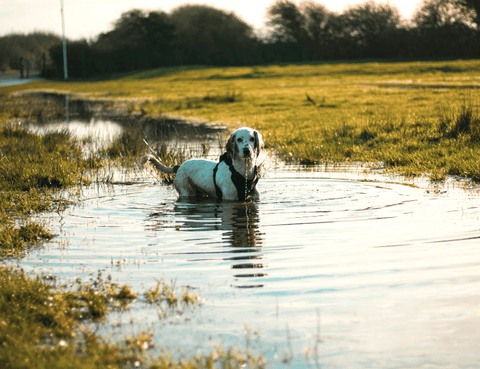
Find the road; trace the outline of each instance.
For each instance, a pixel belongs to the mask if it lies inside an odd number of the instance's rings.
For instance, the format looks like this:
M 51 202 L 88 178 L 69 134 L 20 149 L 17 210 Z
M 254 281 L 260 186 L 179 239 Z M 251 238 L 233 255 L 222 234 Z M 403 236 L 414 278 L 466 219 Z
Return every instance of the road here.
M 39 72 L 31 72 L 29 78 L 20 79 L 20 73 L 18 72 L 12 72 L 0 73 L 0 87 L 18 84 L 27 83 L 40 80 L 43 80 L 44 78 L 39 77 Z

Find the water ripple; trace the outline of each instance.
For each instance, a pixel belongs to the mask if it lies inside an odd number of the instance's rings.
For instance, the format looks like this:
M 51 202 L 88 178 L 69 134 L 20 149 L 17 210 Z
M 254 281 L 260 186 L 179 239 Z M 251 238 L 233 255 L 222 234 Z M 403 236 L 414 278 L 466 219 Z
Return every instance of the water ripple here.
M 263 198 L 257 203 L 221 203 L 204 200 L 190 202 L 176 201 L 176 193 L 171 186 L 144 184 L 86 191 L 82 204 L 63 213 L 55 231 L 60 236 L 44 250 L 32 254 L 21 262 L 22 267 L 47 271 L 67 279 L 94 272 L 99 269 L 106 270 L 114 279 L 140 289 L 161 277 L 174 278 L 178 285 L 196 286 L 207 302 L 200 315 L 190 325 L 171 328 L 152 318 L 143 307 L 130 313 L 140 322 L 153 320 L 154 329 L 173 335 L 174 339 L 158 341 L 159 347 L 174 348 L 176 344 L 196 352 L 199 341 L 242 345 L 244 324 L 260 328 L 262 335 L 260 349 L 276 366 L 283 366 L 278 358 L 290 344 L 294 353 L 293 367 L 305 365 L 303 348 L 314 346 L 319 314 L 321 314 L 321 363 L 338 367 L 390 367 L 423 365 L 425 358 L 433 358 L 450 367 L 465 367 L 480 360 L 480 353 L 473 343 L 478 339 L 479 323 L 480 281 L 479 222 L 480 198 L 476 192 L 460 191 L 434 194 L 424 189 L 391 183 L 365 182 L 315 178 L 282 178 L 264 178 L 258 185 Z

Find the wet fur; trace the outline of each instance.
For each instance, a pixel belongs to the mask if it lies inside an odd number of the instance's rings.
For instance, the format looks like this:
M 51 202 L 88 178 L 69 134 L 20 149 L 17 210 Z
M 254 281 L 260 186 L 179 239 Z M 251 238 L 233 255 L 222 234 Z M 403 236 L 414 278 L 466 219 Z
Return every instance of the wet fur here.
M 176 173 L 174 184 L 180 198 L 187 198 L 201 194 L 216 198 L 216 192 L 213 177 L 213 171 L 218 162 L 204 159 L 194 159 L 184 162 L 181 166 L 167 167 L 162 164 L 152 155 L 147 155 L 142 158 L 142 164 L 150 162 L 159 170 L 169 173 Z M 233 165 L 238 172 L 249 179 L 254 176 L 254 171 L 255 163 L 264 145 L 261 135 L 258 131 L 245 127 L 237 130 L 231 135 L 226 144 L 226 150 L 232 159 Z M 218 166 L 216 177 L 216 183 L 220 187 L 224 200 L 238 200 L 237 190 L 231 179 L 231 172 L 227 164 L 221 162 Z M 259 194 L 256 188 L 252 198 L 259 198 Z

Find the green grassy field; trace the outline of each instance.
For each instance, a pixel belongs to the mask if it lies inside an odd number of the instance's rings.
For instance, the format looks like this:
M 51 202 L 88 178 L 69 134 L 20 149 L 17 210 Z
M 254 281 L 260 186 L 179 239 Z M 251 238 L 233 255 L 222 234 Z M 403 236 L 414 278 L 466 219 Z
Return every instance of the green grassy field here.
M 268 147 L 275 150 L 283 159 L 305 164 L 342 161 L 383 162 L 387 168 L 396 169 L 407 175 L 429 174 L 432 179 L 444 179 L 446 174 L 466 176 L 480 181 L 480 166 L 477 162 L 478 150 L 476 132 L 478 123 L 477 96 L 480 83 L 480 60 L 462 61 L 377 63 L 373 62 L 355 63 L 280 65 L 223 68 L 191 67 L 166 68 L 112 76 L 108 79 L 72 82 L 36 82 L 31 84 L 3 88 L 1 92 L 8 93 L 23 90 L 46 90 L 65 91 L 93 98 L 135 98 L 143 115 L 157 117 L 163 114 L 199 118 L 234 128 L 245 125 L 261 129 Z

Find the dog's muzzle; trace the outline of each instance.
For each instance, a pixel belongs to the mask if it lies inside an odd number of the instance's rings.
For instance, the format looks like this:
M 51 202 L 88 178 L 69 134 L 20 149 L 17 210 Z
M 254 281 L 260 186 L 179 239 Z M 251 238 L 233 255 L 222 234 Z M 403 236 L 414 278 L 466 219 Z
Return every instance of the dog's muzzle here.
M 243 149 L 243 156 L 246 157 L 251 157 L 252 153 L 250 149 L 247 147 Z

